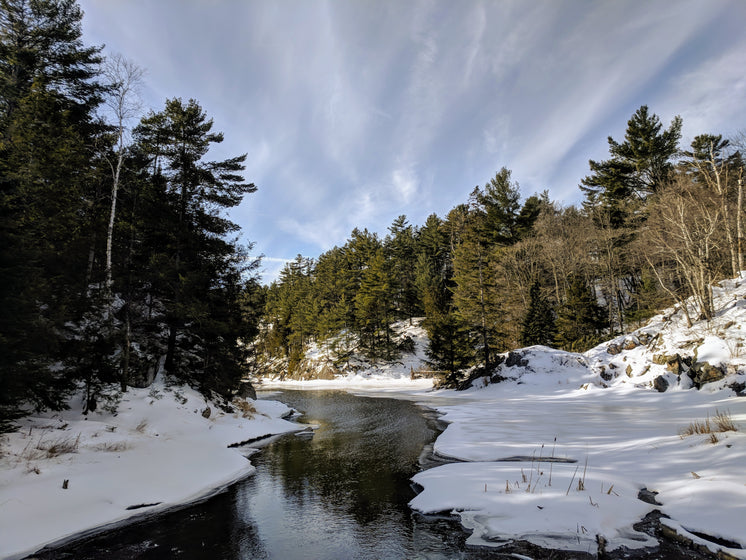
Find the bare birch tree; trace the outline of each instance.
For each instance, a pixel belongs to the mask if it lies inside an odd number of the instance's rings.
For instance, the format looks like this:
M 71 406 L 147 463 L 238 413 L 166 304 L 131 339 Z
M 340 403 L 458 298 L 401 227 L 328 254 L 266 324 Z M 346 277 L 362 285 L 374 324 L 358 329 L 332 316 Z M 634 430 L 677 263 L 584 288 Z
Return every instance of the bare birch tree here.
M 112 174 L 111 205 L 107 233 L 106 256 L 106 292 L 110 297 L 112 288 L 112 256 L 113 234 L 116 215 L 116 210 L 121 171 L 126 152 L 126 142 L 129 122 L 139 114 L 141 107 L 139 91 L 142 84 L 143 70 L 132 62 L 117 54 L 107 60 L 104 72 L 112 87 L 110 95 L 106 98 L 106 104 L 110 110 L 113 117 L 116 137 L 116 144 L 114 152 L 114 158 L 109 160 Z

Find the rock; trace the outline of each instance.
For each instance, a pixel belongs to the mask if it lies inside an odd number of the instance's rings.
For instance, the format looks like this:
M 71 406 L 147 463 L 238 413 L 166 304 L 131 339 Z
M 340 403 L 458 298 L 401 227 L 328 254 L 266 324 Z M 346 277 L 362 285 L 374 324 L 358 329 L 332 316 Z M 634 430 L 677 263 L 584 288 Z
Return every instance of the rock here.
M 201 411 L 201 415 L 205 418 L 207 419 L 210 418 L 211 414 L 211 409 L 208 405 L 206 408 Z
M 722 368 L 713 366 L 706 362 L 700 364 L 698 363 L 696 368 L 697 372 L 693 380 L 698 387 L 700 387 L 705 384 L 721 380 L 725 377 L 725 373 Z
M 614 343 L 611 343 L 607 346 L 606 351 L 611 355 L 616 355 L 620 353 L 621 352 L 621 348 L 618 344 Z
M 655 354 L 657 355 L 653 355 L 652 360 L 654 364 L 658 365 L 662 365 L 666 364 L 669 358 L 667 355 L 663 354 Z
M 614 374 L 612 372 L 608 372 L 603 368 L 600 373 L 600 377 L 606 381 L 610 381 L 614 378 Z
M 637 341 L 631 338 L 629 338 L 624 341 L 623 345 L 623 349 L 626 350 L 631 350 L 635 348 L 639 345 Z
M 506 367 L 511 367 L 515 366 L 524 367 L 528 365 L 528 360 L 524 359 L 522 354 L 518 352 L 512 352 L 511 350 L 508 354 L 505 364 Z
M 633 373 L 632 367 L 631 365 L 627 365 L 625 372 L 628 377 L 632 377 L 632 371 Z
M 238 396 L 244 399 L 248 399 L 257 400 L 256 391 L 252 384 L 248 381 L 244 380 L 240 384 L 237 395 Z
M 731 389 L 735 392 L 737 396 L 742 397 L 746 396 L 746 382 L 734 382 L 731 386 L 730 384 Z
M 672 355 L 653 355 L 653 363 L 666 366 L 666 370 L 677 375 L 684 373 L 692 366 L 694 359 L 690 356 L 682 356 L 677 353 Z
M 681 374 L 683 369 L 682 367 L 682 363 L 678 354 L 675 355 L 670 357 L 669 358 L 666 363 L 666 370 L 671 372 L 677 375 Z
M 664 392 L 668 389 L 669 385 L 668 381 L 665 377 L 661 375 L 656 377 L 653 383 L 655 389 L 660 392 Z

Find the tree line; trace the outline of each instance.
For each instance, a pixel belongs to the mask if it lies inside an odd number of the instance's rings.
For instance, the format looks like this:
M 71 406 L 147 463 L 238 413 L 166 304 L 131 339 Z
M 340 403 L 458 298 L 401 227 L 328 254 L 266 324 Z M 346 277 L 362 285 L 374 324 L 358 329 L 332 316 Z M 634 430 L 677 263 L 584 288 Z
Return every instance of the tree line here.
M 74 390 L 85 388 L 85 411 L 115 403 L 128 386 L 147 386 L 160 369 L 205 391 L 228 395 L 242 378 L 247 349 L 236 340 L 253 338 L 257 328 L 257 283 L 252 272 L 257 265 L 237 239 L 239 227 L 223 215 L 256 188 L 242 177 L 245 155 L 215 162 L 208 159 L 209 149 L 224 139 L 196 100 L 168 99 L 161 110 L 141 114 L 136 94 L 143 72 L 121 56 L 105 57 L 101 47 L 83 45 L 81 26 L 83 14 L 74 0 L 0 0 L 0 317 L 0 428 L 31 407 L 60 409 Z
M 743 156 L 738 147 L 743 141 L 706 133 L 696 136 L 687 149 L 680 147 L 682 120 L 677 116 L 665 129 L 658 116 L 642 105 L 629 119 L 623 141 L 608 138 L 609 159 L 589 162 L 590 172 L 579 185 L 585 198 L 579 206 L 563 206 L 550 199 L 547 191 L 521 200 L 519 187 L 506 167 L 445 216 L 430 215 L 421 227 L 409 224 L 405 215 L 395 219 L 383 238 L 366 230 L 355 229 L 346 243 L 313 259 L 300 256 L 283 268 L 278 279 L 266 289 L 266 303 L 257 349 L 267 362 L 283 358 L 291 371 L 298 367 L 310 343 L 327 344 L 336 362 L 344 362 L 353 351 L 361 351 L 374 361 L 394 358 L 400 350 L 390 330 L 392 322 L 421 316 L 429 337 L 428 358 L 431 366 L 455 382 L 464 370 L 473 366 L 491 370 L 499 352 L 536 344 L 583 352 L 608 337 L 634 329 L 664 306 L 678 304 L 689 322 L 700 317 L 710 320 L 713 316 L 712 283 L 724 277 L 735 277 L 743 268 Z

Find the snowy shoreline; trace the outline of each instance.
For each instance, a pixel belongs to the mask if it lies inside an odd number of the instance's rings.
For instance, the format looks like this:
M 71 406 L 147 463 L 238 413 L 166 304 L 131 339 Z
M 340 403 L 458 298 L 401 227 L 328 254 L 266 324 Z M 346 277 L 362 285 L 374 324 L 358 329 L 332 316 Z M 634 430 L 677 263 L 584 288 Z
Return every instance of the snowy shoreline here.
M 242 409 L 231 413 L 222 412 L 193 389 L 156 383 L 148 389 L 130 389 L 124 396 L 116 414 L 100 410 L 83 417 L 78 399 L 71 399 L 70 410 L 27 417 L 19 421 L 20 430 L 0 437 L 0 558 L 8 560 L 22 558 L 50 545 L 55 545 L 207 499 L 254 472 L 254 468 L 240 450 L 229 445 L 255 440 L 249 447 L 260 447 L 272 440 L 264 437 L 299 431 L 306 427 L 284 419 L 290 412 L 289 407 L 274 401 L 243 401 Z
M 447 426 L 434 443 L 433 454 L 456 462 L 436 465 L 415 475 L 412 481 L 424 490 L 409 503 L 413 510 L 426 514 L 446 512 L 459 516 L 463 526 L 473 531 L 467 543 L 497 547 L 520 539 L 550 549 L 595 553 L 601 541 L 607 551 L 654 549 L 658 542 L 633 527 L 655 509 L 665 515 L 660 524 L 715 554 L 746 559 L 746 535 L 742 534 L 746 511 L 746 398 L 736 396 L 734 388 L 746 385 L 746 359 L 740 352 L 746 343 L 746 283 L 729 281 L 714 289 L 719 311 L 714 321 L 686 327 L 682 315 L 671 308 L 637 331 L 577 354 L 536 346 L 513 352 L 499 369 L 499 383 L 488 377 L 477 378 L 467 391 L 432 390 L 432 380 L 410 380 L 410 372 L 424 364 L 422 332 L 416 325 L 410 328 L 418 352 L 396 367 L 373 368 L 332 380 L 266 381 L 258 388 L 271 398 L 271 389 L 342 390 L 373 397 L 407 398 L 437 412 Z M 283 419 L 291 410 L 283 404 L 268 400 L 247 401 L 233 413 L 222 413 L 193 390 L 158 383 L 149 389 L 132 389 L 126 394 L 116 415 L 99 410 L 83 419 L 79 401 L 68 411 L 22 419 L 20 430 L 0 437 L 0 558 L 21 558 L 51 543 L 205 498 L 254 472 L 248 459 L 230 445 L 266 435 L 301 431 L 306 427 Z M 696 387 L 687 360 L 718 368 L 726 377 Z M 659 505 L 637 499 L 643 487 L 654 494 Z M 721 430 L 715 426 L 717 416 L 724 416 L 733 427 Z M 712 424 L 712 431 L 687 434 L 687 428 Z

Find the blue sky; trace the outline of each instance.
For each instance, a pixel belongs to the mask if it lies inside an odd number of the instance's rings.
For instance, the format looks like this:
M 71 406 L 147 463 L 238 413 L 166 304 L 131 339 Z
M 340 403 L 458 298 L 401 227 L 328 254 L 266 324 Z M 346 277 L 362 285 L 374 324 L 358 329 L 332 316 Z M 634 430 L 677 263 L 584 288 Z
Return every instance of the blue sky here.
M 245 239 L 255 242 L 254 254 L 264 254 L 264 281 L 270 281 L 284 262 L 298 254 L 314 256 L 347 240 L 354 226 L 384 234 L 395 217 L 404 214 L 418 226 L 433 212 L 443 216 L 504 166 L 511 169 L 524 197 L 548 189 L 551 198 L 569 205 L 580 201 L 579 182 L 588 172 L 588 160 L 607 157 L 607 136 L 622 139 L 628 118 L 644 103 L 667 125 L 676 114 L 684 119 L 684 143 L 703 131 L 731 135 L 746 129 L 746 3 L 742 0 L 458 0 L 78 0 L 84 11 L 85 42 L 106 45 L 105 53 L 120 53 L 145 69 L 144 107 L 160 111 L 168 97 L 195 98 L 225 134 L 225 142 L 210 154 L 213 159 L 248 153 L 246 177 L 260 189 L 230 214 L 243 228 Z

